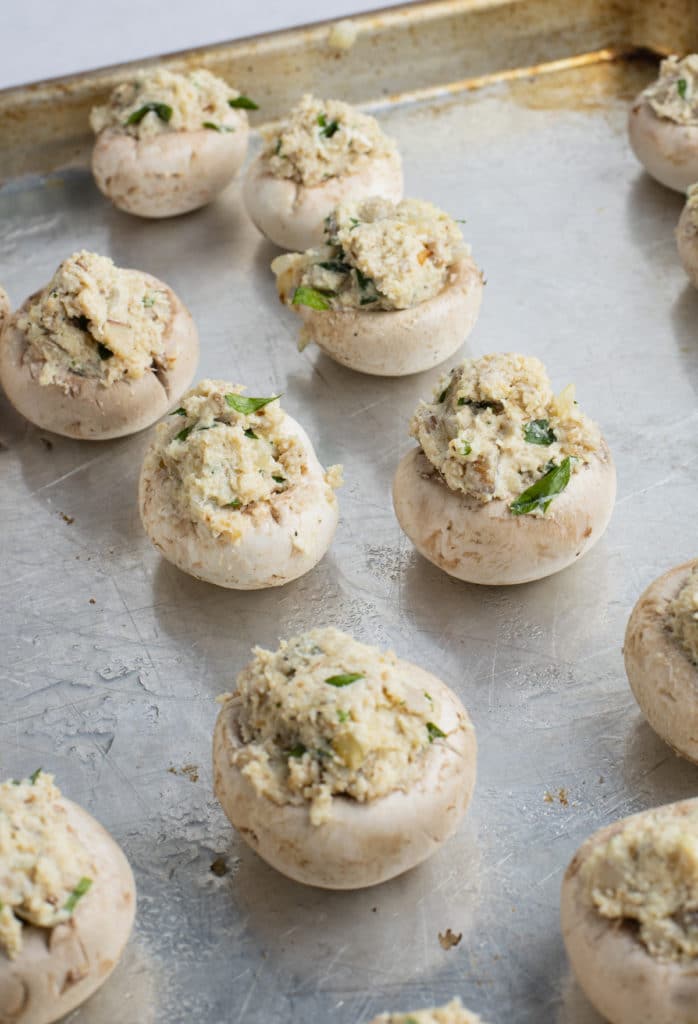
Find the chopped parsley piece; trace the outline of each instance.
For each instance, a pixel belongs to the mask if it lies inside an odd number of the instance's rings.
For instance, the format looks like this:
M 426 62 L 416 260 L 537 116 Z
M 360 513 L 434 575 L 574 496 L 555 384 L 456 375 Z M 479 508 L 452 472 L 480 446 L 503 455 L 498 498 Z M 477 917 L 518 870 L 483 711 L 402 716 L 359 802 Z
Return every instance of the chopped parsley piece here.
M 316 264 L 322 268 L 335 273 L 345 274 L 350 272 L 351 268 L 348 264 L 338 261 L 331 261 L 321 262 Z
M 42 771 L 42 767 L 38 767 L 31 775 L 30 778 L 30 782 L 33 786 L 37 782 L 38 778 Z
M 171 119 L 173 111 L 171 106 L 158 102 L 148 102 L 141 107 L 130 114 L 125 123 L 129 125 L 139 124 L 148 113 L 153 112 L 163 121 L 167 124 Z
M 431 695 L 426 691 L 424 691 L 424 695 L 426 699 L 433 703 L 433 699 Z
M 375 296 L 365 296 L 360 299 L 360 305 L 364 305 L 373 303 L 379 300 L 377 295 Z
M 441 738 L 446 738 L 446 734 L 433 722 L 427 722 L 426 726 L 429 737 L 429 741 L 430 743 L 434 741 L 434 739 Z
M 531 513 L 540 508 L 544 513 L 551 503 L 554 497 L 563 491 L 569 483 L 571 472 L 571 457 L 565 457 L 559 466 L 551 465 L 546 471 L 543 476 L 521 494 L 509 507 L 511 512 L 516 515 Z
M 244 430 L 245 436 L 251 439 L 259 439 L 259 436 L 254 432 L 252 428 L 248 428 Z
M 298 743 L 289 750 L 287 756 L 290 757 L 299 758 L 303 756 L 307 749 L 302 743 Z
M 358 227 L 360 223 L 361 223 L 359 219 L 352 217 L 350 219 L 350 230 L 355 228 Z
M 78 902 L 89 890 L 92 885 L 92 879 L 88 877 L 82 877 L 68 898 L 64 905 L 63 909 L 72 914 Z
M 450 386 L 450 381 L 449 384 L 440 394 L 438 398 L 438 404 L 442 404 L 445 400 Z
M 469 456 L 472 452 L 472 447 L 469 442 L 464 440 L 461 443 L 458 453 L 461 457 L 465 457 Z
M 174 439 L 180 441 L 185 441 L 189 436 L 194 428 L 195 424 L 184 428 L 176 434 Z
M 143 296 L 142 303 L 145 308 L 151 308 L 155 304 L 156 298 L 152 295 L 147 294 Z
M 225 508 L 239 509 L 242 507 L 242 503 L 240 499 L 237 498 L 223 507 L 227 507 Z
M 363 273 L 359 268 L 355 268 L 358 283 L 361 289 L 364 290 L 369 287 L 374 285 L 373 279 Z
M 325 678 L 327 684 L 337 687 L 343 687 L 363 678 L 364 678 L 364 673 L 344 673 Z
M 478 411 L 488 409 L 500 413 L 504 410 L 501 402 L 493 401 L 476 401 L 463 396 L 458 399 L 457 406 L 468 406 Z
M 549 446 L 555 442 L 557 438 L 547 419 L 539 419 L 531 421 L 524 426 L 523 435 L 526 441 L 533 444 L 545 446 Z
M 323 114 L 318 116 L 317 122 L 321 129 L 319 134 L 327 138 L 331 138 L 339 130 L 340 126 L 339 122 L 335 119 L 328 123 L 325 115 Z
M 274 150 L 274 155 L 280 155 L 280 153 L 282 145 L 282 139 L 279 137 L 277 140 L 276 146 Z
M 677 82 L 677 90 L 679 95 L 682 99 L 686 98 L 687 91 L 687 87 L 688 83 L 686 79 L 680 78 Z
M 256 110 L 259 109 L 259 105 L 249 98 L 243 95 L 241 95 L 233 99 L 229 99 L 228 104 L 231 108 L 238 109 Z
M 210 121 L 207 121 L 202 123 L 203 128 L 216 131 L 220 133 L 228 133 L 236 131 L 233 126 L 215 123 Z
M 185 416 L 187 415 L 186 411 L 184 407 L 180 407 L 172 412 L 168 415 L 174 415 Z
M 281 397 L 281 395 L 276 395 L 266 398 L 259 398 L 249 397 L 233 393 L 224 395 L 228 406 L 235 410 L 236 412 L 247 415 L 254 413 L 265 406 Z
M 102 361 L 107 360 L 113 357 L 113 352 L 106 346 L 100 342 L 97 342 L 97 349 L 99 357 Z
M 278 475 L 272 475 L 272 479 L 277 483 L 281 484 L 286 482 L 286 478 L 282 476 Z
M 304 305 L 310 308 L 323 311 L 330 308 L 330 304 L 326 297 L 320 292 L 312 287 L 302 286 L 295 289 L 292 304 L 297 305 Z
M 349 712 L 343 709 L 337 709 L 337 717 L 340 722 L 343 723 L 347 722 L 349 720 L 350 716 Z

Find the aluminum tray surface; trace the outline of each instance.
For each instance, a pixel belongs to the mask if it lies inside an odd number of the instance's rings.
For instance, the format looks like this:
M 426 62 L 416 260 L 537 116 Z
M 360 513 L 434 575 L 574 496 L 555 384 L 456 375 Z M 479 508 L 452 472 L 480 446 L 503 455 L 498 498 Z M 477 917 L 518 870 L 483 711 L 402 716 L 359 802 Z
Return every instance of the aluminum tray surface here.
M 276 251 L 259 237 L 241 207 L 238 185 L 203 212 L 166 222 L 144 222 L 119 213 L 102 200 L 85 169 L 12 180 L 0 190 L 0 278 L 16 304 L 48 280 L 61 258 L 83 246 L 164 278 L 189 305 L 201 331 L 200 374 L 245 383 L 253 395 L 284 391 L 283 405 L 306 426 L 324 464 L 344 463 L 340 529 L 329 553 L 312 573 L 281 590 L 235 594 L 195 581 L 162 560 L 142 533 L 135 502 L 138 469 L 151 432 L 108 443 L 79 443 L 36 430 L 0 401 L 3 580 L 0 752 L 3 777 L 50 768 L 67 794 L 95 814 L 122 844 L 135 870 L 139 895 L 137 928 L 122 964 L 101 991 L 69 1019 L 82 1024 L 333 1022 L 357 1024 L 388 1008 L 408 1010 L 459 996 L 491 1022 L 590 1024 L 599 1020 L 571 981 L 558 925 L 559 886 L 565 866 L 579 843 L 601 824 L 652 805 L 696 795 L 697 769 L 676 758 L 646 725 L 626 685 L 621 649 L 626 619 L 641 590 L 660 572 L 696 555 L 698 300 L 678 264 L 673 235 L 682 200 L 642 175 L 624 135 L 627 102 L 654 72 L 650 61 L 584 66 L 430 102 L 388 107 L 380 116 L 404 153 L 407 193 L 431 199 L 460 219 L 487 281 L 483 309 L 467 353 L 517 349 L 543 358 L 557 389 L 574 380 L 582 407 L 600 422 L 617 461 L 620 493 L 607 536 L 579 564 L 548 580 L 509 589 L 478 588 L 454 581 L 417 556 L 392 515 L 389 485 L 398 459 L 411 445 L 406 426 L 419 397 L 429 393 L 441 371 L 391 381 L 357 375 L 310 349 L 295 349 L 297 320 L 277 302 L 269 262 Z M 294 885 L 265 865 L 236 837 L 212 795 L 210 752 L 217 694 L 231 687 L 253 644 L 267 645 L 319 623 L 332 623 L 438 673 L 462 698 L 477 725 L 480 775 L 471 810 L 456 837 L 421 868 L 370 891 L 330 893 Z M 449 928 L 463 939 L 445 951 L 437 936 Z

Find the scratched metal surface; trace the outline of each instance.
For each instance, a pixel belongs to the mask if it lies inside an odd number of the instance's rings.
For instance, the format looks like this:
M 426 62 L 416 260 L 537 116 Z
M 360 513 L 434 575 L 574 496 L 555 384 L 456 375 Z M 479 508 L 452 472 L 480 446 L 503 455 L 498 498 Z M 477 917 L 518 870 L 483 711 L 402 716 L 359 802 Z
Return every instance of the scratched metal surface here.
M 398 457 L 409 448 L 406 420 L 438 372 L 399 381 L 355 376 L 312 350 L 295 351 L 296 321 L 277 304 L 268 265 L 273 252 L 245 218 L 237 185 L 208 210 L 169 222 L 140 223 L 108 207 L 84 171 L 14 181 L 0 191 L 0 278 L 16 303 L 47 280 L 60 259 L 81 245 L 111 255 L 119 264 L 144 268 L 169 282 L 190 306 L 203 337 L 200 373 L 243 382 L 256 394 L 285 391 L 284 406 L 307 427 L 323 462 L 345 465 L 339 533 L 326 559 L 305 578 L 278 591 L 235 594 L 194 581 L 161 560 L 142 534 L 135 503 L 137 471 L 149 434 L 101 444 L 79 443 L 36 431 L 0 399 L 2 594 L 0 661 L 0 760 L 2 777 L 51 768 L 67 794 L 93 812 L 121 842 L 135 870 L 139 895 L 137 927 L 124 960 L 102 991 L 69 1019 L 84 1024 L 321 1022 L 358 1024 L 382 1010 L 415 1008 L 457 995 L 491 1022 L 590 1024 L 598 1019 L 569 978 L 558 927 L 558 890 L 564 866 L 583 837 L 613 817 L 697 793 L 698 770 L 678 760 L 644 723 L 626 685 L 620 649 L 627 615 L 644 585 L 665 569 L 695 555 L 698 299 L 678 266 L 672 234 L 682 201 L 641 175 L 623 133 L 627 99 L 651 73 L 648 65 L 593 66 L 381 114 L 404 152 L 408 192 L 430 198 L 460 218 L 489 284 L 470 352 L 518 349 L 543 358 L 557 387 L 575 380 L 582 404 L 602 425 L 619 465 L 619 500 L 607 536 L 581 563 L 554 578 L 513 589 L 481 589 L 452 581 L 416 555 L 394 520 L 388 491 Z M 236 838 L 211 794 L 210 746 L 216 695 L 231 686 L 253 643 L 267 645 L 316 623 L 333 623 L 439 673 L 460 695 L 477 724 L 480 775 L 472 808 L 457 836 L 425 866 L 375 890 L 335 894 L 299 887 L 269 869 Z M 457 948 L 442 950 L 437 936 L 447 928 L 464 935 Z M 222 878 L 209 870 L 219 857 L 229 868 Z

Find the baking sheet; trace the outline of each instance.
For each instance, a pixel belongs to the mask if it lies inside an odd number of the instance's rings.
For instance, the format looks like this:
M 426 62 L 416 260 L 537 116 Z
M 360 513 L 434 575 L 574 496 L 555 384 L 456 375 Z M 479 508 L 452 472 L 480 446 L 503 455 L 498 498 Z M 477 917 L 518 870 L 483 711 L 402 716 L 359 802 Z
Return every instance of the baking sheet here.
M 416 555 L 391 513 L 390 480 L 398 459 L 411 446 L 406 425 L 419 397 L 428 394 L 440 371 L 390 381 L 353 374 L 311 349 L 296 352 L 297 319 L 279 305 L 268 265 L 275 252 L 246 219 L 237 184 L 206 210 L 168 222 L 141 222 L 107 206 L 82 166 L 9 180 L 0 191 L 0 279 L 16 304 L 50 277 L 58 262 L 77 247 L 92 248 L 165 279 L 190 307 L 202 335 L 200 374 L 245 383 L 253 394 L 284 392 L 283 406 L 306 426 L 323 464 L 344 463 L 340 527 L 329 554 L 311 574 L 279 591 L 230 593 L 187 578 L 160 558 L 142 533 L 136 507 L 136 480 L 150 432 L 110 443 L 79 443 L 36 430 L 0 399 L 3 602 L 0 654 L 0 765 L 2 778 L 50 768 L 67 794 L 95 814 L 121 843 L 134 868 L 140 897 L 136 929 L 123 961 L 102 991 L 69 1018 L 77 1024 L 209 1024 L 296 1021 L 360 1024 L 382 1010 L 409 1010 L 460 995 L 466 1005 L 494 1022 L 588 1024 L 599 1021 L 569 977 L 558 925 L 558 891 L 564 867 L 582 839 L 605 822 L 652 805 L 697 794 L 698 770 L 676 758 L 645 724 L 628 690 L 620 651 L 627 616 L 642 588 L 661 572 L 696 555 L 698 299 L 678 264 L 672 235 L 682 200 L 642 175 L 625 142 L 628 99 L 654 74 L 651 60 L 589 62 L 427 101 L 386 106 L 380 118 L 404 153 L 407 193 L 430 199 L 458 217 L 488 280 L 481 316 L 465 355 L 516 349 L 542 357 L 557 388 L 574 380 L 583 408 L 601 423 L 618 465 L 617 508 L 606 536 L 579 564 L 550 579 L 511 589 L 478 588 L 454 581 Z M 456 837 L 425 865 L 379 888 L 352 893 L 328 893 L 298 886 L 272 871 L 238 840 L 212 795 L 210 746 L 218 693 L 230 688 L 251 647 L 329 622 L 433 670 L 458 692 L 474 719 L 479 741 L 479 779 L 471 809 Z M 463 939 L 445 951 L 437 935 L 449 928 Z

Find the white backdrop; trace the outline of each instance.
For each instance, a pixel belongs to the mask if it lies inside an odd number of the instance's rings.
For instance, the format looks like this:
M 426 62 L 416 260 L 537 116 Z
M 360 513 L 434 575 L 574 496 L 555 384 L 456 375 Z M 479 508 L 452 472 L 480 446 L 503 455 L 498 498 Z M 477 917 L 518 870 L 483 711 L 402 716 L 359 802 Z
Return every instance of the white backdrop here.
M 395 0 L 278 0 L 159 0 L 30 0 L 0 0 L 0 88 L 176 50 L 388 6 L 398 6 Z

